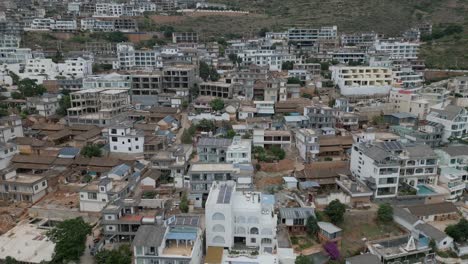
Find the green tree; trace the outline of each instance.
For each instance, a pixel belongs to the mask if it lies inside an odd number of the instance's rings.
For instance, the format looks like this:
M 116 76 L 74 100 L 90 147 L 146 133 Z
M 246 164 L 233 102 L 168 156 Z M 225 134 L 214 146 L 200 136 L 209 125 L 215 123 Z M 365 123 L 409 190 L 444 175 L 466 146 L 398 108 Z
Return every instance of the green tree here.
M 295 264 L 314 264 L 313 260 L 312 259 L 308 257 L 303 255 L 300 255 L 296 257 Z
M 10 256 L 8 256 L 5 258 L 5 262 L 3 263 L 8 264 L 18 264 L 19 262 L 14 258 Z
M 314 216 L 310 216 L 307 218 L 306 225 L 306 229 L 309 236 L 315 237 L 317 234 L 319 230 L 319 226 L 318 225 L 317 220 Z
M 105 39 L 110 42 L 117 43 L 124 42 L 128 41 L 128 37 L 123 33 L 119 31 L 114 31 L 116 32 L 108 32 L 104 34 L 104 39 Z
M 242 59 L 236 54 L 232 53 L 231 52 L 228 56 L 229 59 L 233 64 L 238 65 L 242 62 Z
M 13 72 L 9 71 L 9 75 L 12 79 L 13 86 L 14 85 L 18 85 L 19 81 L 20 81 L 20 77 L 16 74 Z
M 92 229 L 90 225 L 83 221 L 81 217 L 77 218 L 66 220 L 58 224 L 54 228 L 47 232 L 47 236 L 55 243 L 55 253 L 53 258 L 52 263 L 67 263 L 71 261 L 78 261 L 83 253 L 85 249 L 86 237 L 90 234 Z
M 344 214 L 346 210 L 346 209 L 345 205 L 341 203 L 338 199 L 336 199 L 331 202 L 328 205 L 325 209 L 325 213 L 330 219 L 332 223 L 337 224 L 343 222 L 344 218 Z
M 295 77 L 290 77 L 287 79 L 287 83 L 290 84 L 298 84 L 302 85 L 302 81 L 299 78 Z
M 56 112 L 58 115 L 62 116 L 66 116 L 67 114 L 67 109 L 71 107 L 71 103 L 70 96 L 68 95 L 63 95 L 59 101 L 59 107 Z
M 201 78 L 205 81 L 207 81 L 210 75 L 210 68 L 208 64 L 202 61 L 200 61 L 199 68 L 199 74 Z
M 292 61 L 286 61 L 282 63 L 281 69 L 284 70 L 292 70 L 294 66 L 294 62 Z
M 273 155 L 277 157 L 277 159 L 282 160 L 285 158 L 286 154 L 284 150 L 280 147 L 276 145 L 275 145 L 271 147 L 270 150 Z
M 258 33 L 258 36 L 261 37 L 265 37 L 267 32 L 269 32 L 269 29 L 264 27 L 260 29 Z
M 433 252 L 436 252 L 437 248 L 437 247 L 436 243 L 434 239 L 431 239 L 429 243 L 429 247 L 431 248 Z
M 102 154 L 101 150 L 99 146 L 94 144 L 89 144 L 91 145 L 87 145 L 82 148 L 80 153 L 84 156 L 89 158 L 94 157 L 100 157 Z
M 181 142 L 184 144 L 192 144 L 193 142 L 193 134 L 192 136 L 188 129 L 185 129 L 182 134 L 181 138 Z
M 223 109 L 224 109 L 224 101 L 222 99 L 218 98 L 214 99 L 210 102 L 210 104 L 211 108 L 215 111 L 219 111 Z
M 132 251 L 129 245 L 120 245 L 118 249 L 114 250 L 103 250 L 98 252 L 95 257 L 95 260 L 97 264 L 131 264 L 132 260 Z
M 328 71 L 329 69 L 330 63 L 328 62 L 321 62 L 320 64 L 321 66 L 321 70 L 324 71 Z
M 170 26 L 164 26 L 162 27 L 161 28 L 161 29 L 163 32 L 164 37 L 167 38 L 172 38 L 172 36 L 175 31 L 174 27 Z
M 468 241 L 468 220 L 463 218 L 456 224 L 447 226 L 445 230 L 445 233 L 451 237 L 457 242 L 461 242 Z
M 181 198 L 180 205 L 179 204 L 179 209 L 184 213 L 188 213 L 189 209 L 188 199 L 186 193 L 184 193 Z
M 229 129 L 226 134 L 226 138 L 230 138 L 231 139 L 235 137 L 236 136 L 236 132 L 232 129 Z
M 210 69 L 210 80 L 213 81 L 218 81 L 220 78 L 220 76 L 216 69 L 212 66 Z
M 393 209 L 391 205 L 387 203 L 383 203 L 385 204 L 380 204 L 377 213 L 377 219 L 382 222 L 384 223 L 388 223 L 392 221 L 393 219 Z
M 374 116 L 372 119 L 372 123 L 375 125 L 380 125 L 385 123 L 383 116 L 379 115 L 380 116 Z
M 198 129 L 206 132 L 213 131 L 217 128 L 216 127 L 213 121 L 205 119 L 202 119 L 202 120 L 198 122 L 197 127 Z
M 46 88 L 42 85 L 38 85 L 35 80 L 29 79 L 30 78 L 26 78 L 19 81 L 17 87 L 18 85 L 18 92 L 20 93 L 12 93 L 12 98 L 18 99 L 22 99 L 26 97 L 32 97 L 39 96 L 46 92 Z

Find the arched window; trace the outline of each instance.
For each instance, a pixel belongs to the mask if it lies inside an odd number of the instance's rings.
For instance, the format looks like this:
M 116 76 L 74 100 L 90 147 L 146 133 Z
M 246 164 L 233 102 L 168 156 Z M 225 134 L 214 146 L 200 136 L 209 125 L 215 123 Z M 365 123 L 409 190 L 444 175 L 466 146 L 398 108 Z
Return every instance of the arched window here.
M 259 229 L 255 227 L 252 227 L 250 230 L 250 234 L 257 234 L 258 236 L 259 232 Z
M 225 232 L 225 229 L 223 225 L 217 224 L 213 226 L 213 232 Z
M 225 216 L 221 213 L 217 212 L 218 213 L 213 214 L 212 219 L 213 220 L 225 220 Z
M 224 238 L 221 236 L 215 236 L 213 239 L 213 243 L 220 244 L 224 244 L 225 242 Z
M 263 228 L 261 231 L 261 235 L 273 235 L 272 229 L 268 228 Z
M 259 223 L 258 220 L 258 218 L 254 216 L 250 216 L 248 219 L 248 223 L 255 223 L 255 224 Z

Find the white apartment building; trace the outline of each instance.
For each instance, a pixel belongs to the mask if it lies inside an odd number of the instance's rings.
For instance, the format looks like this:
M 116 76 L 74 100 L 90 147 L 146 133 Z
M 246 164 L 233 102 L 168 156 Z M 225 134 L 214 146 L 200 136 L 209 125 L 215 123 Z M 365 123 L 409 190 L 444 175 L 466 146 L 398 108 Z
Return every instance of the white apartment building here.
M 50 94 L 46 93 L 41 96 L 28 98 L 27 98 L 26 102 L 28 109 L 35 110 L 40 115 L 45 117 L 49 117 L 55 114 L 57 109 L 59 108 L 59 99 L 57 95 L 55 94 Z
M 277 247 L 276 233 L 277 231 L 277 216 L 274 212 L 274 206 L 275 200 L 273 195 L 268 195 L 257 192 L 246 192 L 236 191 L 236 184 L 231 181 L 225 182 L 213 182 L 211 189 L 206 202 L 205 216 L 206 232 L 206 247 L 221 247 L 235 250 L 237 244 L 243 247 L 257 247 L 260 255 L 267 253 L 272 253 Z
M 447 201 L 452 201 L 452 202 L 456 201 L 463 196 L 463 193 L 466 187 L 467 178 L 468 172 L 464 170 L 460 170 L 452 167 L 443 167 L 440 171 L 439 184 L 449 192 L 449 194 L 446 198 Z
M 260 66 L 268 66 L 270 71 L 278 71 L 282 70 L 282 63 L 287 61 L 291 61 L 296 62 L 296 56 L 291 54 L 279 52 L 275 50 L 260 50 L 256 49 L 254 50 L 245 50 L 237 54 L 240 59 L 242 60 L 241 65 L 246 66 L 252 64 Z
M 351 155 L 351 160 L 350 169 L 352 174 L 364 182 L 373 190 L 375 198 L 383 198 L 394 197 L 398 194 L 400 167 L 399 159 L 393 154 L 380 145 L 368 143 L 353 144 Z M 390 144 L 394 142 L 384 142 L 380 144 Z
M 403 88 L 408 89 L 418 88 L 423 86 L 424 78 L 422 74 L 423 73 L 418 73 L 407 67 L 408 68 L 401 68 L 397 70 L 393 69 L 393 76 L 394 80 L 393 83 L 395 87 Z
M 25 30 L 45 30 L 45 31 L 54 29 L 55 24 L 55 20 L 50 18 L 35 18 L 37 19 L 33 19 L 29 27 L 30 28 L 25 28 Z
M 290 131 L 286 130 L 272 130 L 254 129 L 253 134 L 253 145 L 263 147 L 270 147 L 276 145 L 282 148 L 288 148 L 291 146 L 292 136 Z
M 0 48 L 19 48 L 21 38 L 20 36 L 12 35 L 0 34 Z
M 312 76 L 309 71 L 305 70 L 288 70 L 288 78 L 297 78 L 302 81 L 304 82 L 309 81 L 312 79 Z
M 60 74 L 69 77 L 78 78 L 82 78 L 89 75 L 93 74 L 92 70 L 93 60 L 91 59 L 86 59 L 79 57 L 78 58 L 68 59 L 65 60 L 64 63 L 58 63 Z
M 16 64 L 21 63 L 23 64 L 30 59 L 32 59 L 32 54 L 31 49 L 27 48 L 0 48 L 0 64 Z
M 90 75 L 83 79 L 83 89 L 97 89 L 101 88 L 112 89 L 131 89 L 131 80 L 129 76 L 116 73 L 109 73 L 111 74 L 99 75 Z
M 81 24 L 80 26 L 81 30 L 94 32 L 92 31 L 103 32 L 110 32 L 115 31 L 115 26 L 114 21 L 110 20 L 98 19 L 90 17 L 89 18 L 85 18 L 81 19 Z
M 243 139 L 239 136 L 235 136 L 237 137 L 234 137 L 232 142 L 230 146 L 227 148 L 226 153 L 226 162 L 231 163 L 251 163 L 251 147 L 252 143 L 250 139 Z
M 102 178 L 98 181 L 94 181 L 80 189 L 79 193 L 80 197 L 80 212 L 99 212 L 111 201 L 115 198 L 121 197 L 125 197 L 126 190 L 130 184 L 128 181 L 114 181 L 107 177 L 106 178 Z
M 9 166 L 10 162 L 14 155 L 15 155 L 19 152 L 16 144 L 12 143 L 6 143 L 0 142 L 0 170 L 4 170 L 5 169 Z
M 54 79 L 58 74 L 59 70 L 57 64 L 52 61 L 52 59 L 40 58 L 35 58 L 27 61 L 24 70 L 25 76 L 38 75 L 47 75 L 46 79 L 51 78 L 49 79 Z
M 464 136 L 467 132 L 468 124 L 468 113 L 466 109 L 462 107 L 453 105 L 446 105 L 443 103 L 432 107 L 426 119 L 433 122 L 444 125 L 444 132 L 442 140 L 447 143 L 451 138 L 460 138 Z
M 52 29 L 56 31 L 76 31 L 78 28 L 77 21 L 75 20 L 57 20 L 53 26 L 53 28 Z
M 130 127 L 131 126 L 120 125 L 122 126 L 114 126 L 109 128 L 109 139 L 110 151 L 113 153 L 139 154 L 142 154 L 144 150 L 144 135 L 143 131 L 138 130 Z
M 275 101 L 254 101 L 254 103 L 256 110 L 256 114 L 261 115 L 273 115 L 275 112 L 274 105 L 275 107 Z
M 163 67 L 163 60 L 160 52 L 155 50 L 136 50 L 132 44 L 126 43 L 117 44 L 117 61 L 113 65 L 114 69 L 128 70 L 137 69 L 154 69 Z
M 18 137 L 24 137 L 22 122 L 21 118 L 20 117 L 15 115 L 10 115 L 12 116 L 8 116 L 0 118 L 0 142 L 6 143 L 9 141 L 14 139 Z
M 0 200 L 4 200 L 8 201 L 12 200 L 16 202 L 21 202 L 34 203 L 36 202 L 46 195 L 48 186 L 47 177 L 43 175 L 31 175 L 17 174 L 15 170 L 8 170 L 2 170 L 0 177 Z
M 378 40 L 374 43 L 374 47 L 377 52 L 386 52 L 390 54 L 390 59 L 417 59 L 418 57 L 420 42 L 411 42 L 389 39 L 387 40 Z
M 93 17 L 119 17 L 123 15 L 124 13 L 124 4 L 112 3 L 96 3 L 96 8 Z
M 296 141 L 295 143 L 301 157 L 304 161 L 309 162 L 313 161 L 316 157 L 319 152 L 319 147 L 318 138 L 319 134 L 313 129 L 300 129 L 296 131 L 295 136 Z
M 342 95 L 367 95 L 388 94 L 392 86 L 393 79 L 392 76 L 392 70 L 388 68 L 380 67 L 356 66 L 358 67 L 342 66 L 331 67 L 332 75 L 332 79 L 339 88 Z
M 429 112 L 429 106 L 430 108 L 429 102 L 414 91 L 398 89 L 394 88 L 390 92 L 389 102 L 392 103 L 396 112 L 403 112 L 412 114 L 416 115 L 420 119 L 424 120 Z

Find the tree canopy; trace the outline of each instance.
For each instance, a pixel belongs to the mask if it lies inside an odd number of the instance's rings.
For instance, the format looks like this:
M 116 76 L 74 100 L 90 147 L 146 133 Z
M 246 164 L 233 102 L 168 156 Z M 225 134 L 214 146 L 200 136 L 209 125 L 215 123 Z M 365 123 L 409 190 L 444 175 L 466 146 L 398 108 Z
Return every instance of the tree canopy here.
M 101 150 L 99 146 L 94 144 L 89 144 L 91 145 L 87 145 L 82 148 L 80 153 L 84 156 L 89 158 L 94 157 L 100 157 L 102 154 Z
M 303 255 L 300 255 L 296 257 L 295 264 L 314 264 L 313 260 L 312 259 L 308 257 Z
M 220 77 L 218 73 L 214 67 L 212 65 L 211 67 L 206 63 L 202 61 L 201 60 L 199 67 L 199 74 L 201 78 L 205 81 L 209 80 L 214 81 L 220 80 L 219 79 Z
M 97 264 L 131 264 L 132 262 L 132 251 L 129 245 L 121 245 L 118 249 L 114 250 L 102 250 L 97 253 L 95 257 L 95 260 Z
M 309 236 L 311 236 L 315 237 L 317 234 L 319 230 L 319 226 L 318 225 L 317 220 L 314 216 L 310 216 L 307 218 L 306 225 L 306 229 Z
M 445 233 L 451 237 L 457 242 L 459 242 L 468 241 L 468 220 L 463 218 L 456 224 L 447 226 L 445 230 Z
M 184 213 L 188 213 L 189 209 L 189 205 L 188 200 L 186 193 L 184 193 L 181 198 L 180 205 L 179 204 L 179 209 Z
M 332 223 L 337 224 L 343 222 L 344 218 L 344 214 L 346 210 L 346 209 L 345 205 L 341 203 L 338 199 L 336 199 L 331 202 L 328 205 L 325 209 L 325 213 L 330 219 Z
M 56 226 L 47 233 L 47 236 L 56 244 L 54 257 L 51 263 L 67 263 L 71 261 L 78 261 L 82 255 L 85 249 L 86 245 L 85 246 L 87 235 L 90 234 L 92 229 L 90 225 L 85 222 L 81 217 L 72 219 L 65 220 Z
M 286 61 L 282 63 L 281 69 L 284 70 L 292 70 L 294 66 L 294 62 L 292 61 Z
M 302 85 L 302 81 L 299 78 L 295 77 L 290 77 L 287 79 L 287 83 L 290 84 L 298 84 Z
M 67 115 L 67 109 L 71 107 L 71 103 L 70 96 L 68 95 L 64 95 L 60 98 L 59 103 L 59 107 L 56 112 L 58 115 L 65 116 Z
M 393 209 L 390 204 L 386 203 L 382 204 L 380 204 L 377 213 L 377 219 L 382 222 L 384 223 L 388 223 L 392 221 L 393 219 Z
M 35 80 L 29 79 L 30 78 L 26 78 L 17 81 L 18 92 L 16 92 L 12 93 L 12 98 L 17 99 L 23 99 L 27 97 L 32 97 L 39 96 L 45 93 L 46 92 L 46 88 L 42 85 L 38 85 Z
M 222 99 L 218 98 L 214 99 L 210 102 L 210 104 L 211 108 L 215 111 L 219 111 L 223 109 L 224 109 L 224 101 Z

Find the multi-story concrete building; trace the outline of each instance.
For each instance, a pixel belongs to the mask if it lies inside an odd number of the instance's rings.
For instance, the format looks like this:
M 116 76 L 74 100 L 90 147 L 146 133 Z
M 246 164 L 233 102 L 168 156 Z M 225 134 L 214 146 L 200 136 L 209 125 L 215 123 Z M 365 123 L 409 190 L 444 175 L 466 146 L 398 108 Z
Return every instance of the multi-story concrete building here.
M 374 47 L 377 52 L 385 52 L 390 53 L 390 59 L 417 59 L 418 57 L 420 42 L 408 42 L 395 39 L 389 39 L 387 40 L 378 40 L 374 43 Z
M 23 31 L 23 27 L 16 21 L 10 20 L 4 19 L 6 20 L 0 20 L 0 35 L 20 35 Z
M 78 28 L 77 21 L 75 20 L 56 20 L 55 23 L 51 29 L 55 31 L 68 32 L 72 32 L 77 30 Z
M 222 163 L 226 162 L 226 152 L 228 148 L 232 143 L 231 139 L 218 138 L 210 137 L 203 137 L 198 140 L 197 146 L 197 151 L 199 162 L 208 163 Z
M 375 198 L 395 197 L 398 192 L 399 183 L 400 165 L 397 154 L 393 154 L 386 145 L 392 144 L 395 142 L 384 142 L 380 144 L 371 144 L 365 143 L 355 144 L 352 149 L 351 156 L 351 162 L 350 169 L 352 174 L 364 182 L 373 190 Z M 401 144 L 395 143 L 397 147 L 395 151 L 401 151 Z
M 12 35 L 0 34 L 0 48 L 19 48 L 21 37 L 16 35 Z
M 196 66 L 192 65 L 173 65 L 175 66 L 163 67 L 163 94 L 170 98 L 162 104 L 174 107 L 180 106 L 183 100 L 187 100 L 189 95 L 189 91 L 193 88 L 196 82 L 197 71 Z
M 139 109 L 154 106 L 159 106 L 159 94 L 162 93 L 162 72 L 141 73 L 137 72 L 130 74 L 131 82 L 131 101 L 133 105 L 140 105 Z
M 231 144 L 228 148 L 226 152 L 226 161 L 229 163 L 251 163 L 251 149 L 252 143 L 250 139 L 243 139 L 239 136 L 235 136 L 233 139 Z
M 426 124 L 420 125 L 417 128 L 404 126 L 391 126 L 390 131 L 409 141 L 414 143 L 425 144 L 433 148 L 442 146 L 442 139 L 444 131 L 443 125 L 437 123 L 431 122 L 427 122 Z
M 154 223 L 154 217 L 144 217 L 141 225 L 137 232 L 133 241 L 133 250 L 135 258 L 135 263 L 147 264 L 158 263 L 171 263 L 198 264 L 202 263 L 203 253 L 203 232 L 201 228 L 200 218 L 197 216 L 176 215 L 166 220 L 164 225 L 160 223 Z
M 8 201 L 12 200 L 16 202 L 21 202 L 34 203 L 46 195 L 48 186 L 47 175 L 43 175 L 35 174 L 31 175 L 21 174 L 17 174 L 15 170 L 11 170 L 5 169 L 0 174 L 0 199 L 3 200 Z
M 369 95 L 388 94 L 392 86 L 393 81 L 392 74 L 392 70 L 388 68 L 378 67 L 359 66 L 355 67 L 343 66 L 335 66 L 331 67 L 332 73 L 332 79 L 339 88 L 342 95 L 348 96 L 355 95 Z
M 55 20 L 51 18 L 35 18 L 37 19 L 33 19 L 30 25 L 26 30 L 51 30 L 54 28 L 55 24 Z
M 304 110 L 303 115 L 309 118 L 309 124 L 310 128 L 322 128 L 327 127 L 332 128 L 335 126 L 336 120 L 334 113 L 335 110 L 325 105 L 317 104 L 315 104 L 311 106 L 304 107 Z
M 311 129 L 298 129 L 295 134 L 296 144 L 296 148 L 297 148 L 302 159 L 306 162 L 311 162 L 315 160 L 316 156 L 319 152 L 318 135 L 315 130 Z
M 119 122 L 119 118 L 123 117 L 125 111 L 130 105 L 128 90 L 124 89 L 104 89 L 87 89 L 71 93 L 70 95 L 71 103 L 71 108 L 67 109 L 68 117 L 68 124 L 93 124 L 101 126 L 108 126 Z
M 14 143 L 8 142 L 9 143 L 0 142 L 0 170 L 3 170 L 7 168 L 10 164 L 11 159 L 19 152 L 18 146 Z
M 241 52 L 237 54 L 241 61 L 241 65 L 245 66 L 253 64 L 260 66 L 268 66 L 271 71 L 277 71 L 282 70 L 282 63 L 289 61 L 296 62 L 296 56 L 288 53 L 283 52 L 279 52 L 275 50 L 266 50 L 256 49 L 254 50 L 246 50 Z
M 172 39 L 173 43 L 197 43 L 198 41 L 198 33 L 196 32 L 174 32 L 172 35 Z
M 116 73 L 109 73 L 111 74 L 99 75 L 90 75 L 83 79 L 83 90 L 90 89 L 123 89 L 127 90 L 131 88 L 131 80 L 129 76 Z
M 236 184 L 231 181 L 226 182 L 213 183 L 206 204 L 205 216 L 206 226 L 206 243 L 207 247 L 219 247 L 228 248 L 234 251 L 237 247 L 244 248 L 252 248 L 257 251 L 260 255 L 265 253 L 272 254 L 277 245 L 276 234 L 277 230 L 277 216 L 274 212 L 274 199 L 273 195 L 268 195 L 257 192 L 243 192 L 236 190 Z
M 460 138 L 464 136 L 467 132 L 468 123 L 468 113 L 465 108 L 453 105 L 446 105 L 442 104 L 436 105 L 431 108 L 430 112 L 427 116 L 427 120 L 443 125 L 444 127 L 443 141 L 446 142 L 454 138 Z
M 394 77 L 393 86 L 408 89 L 418 88 L 422 87 L 424 80 L 422 73 L 416 72 L 411 69 L 412 68 L 405 67 L 401 67 L 403 68 L 395 69 L 393 71 L 393 79 Z
M 148 70 L 153 69 L 162 68 L 163 64 L 162 58 L 159 51 L 155 50 L 136 50 L 133 44 L 125 43 L 117 44 L 117 60 L 112 67 L 115 69 L 127 70 L 144 69 Z
M 353 46 L 364 47 L 368 47 L 372 46 L 377 39 L 377 34 L 373 32 L 368 33 L 345 34 L 341 34 L 340 39 L 342 47 L 343 46 Z
M 207 197 L 213 183 L 227 181 L 234 181 L 238 184 L 238 189 L 248 190 L 252 190 L 252 184 L 253 168 L 251 164 L 242 164 L 220 163 L 193 163 L 188 172 L 190 179 L 190 194 L 189 198 L 193 201 L 195 207 L 202 207 Z
M 292 141 L 292 136 L 291 131 L 285 130 L 272 130 L 254 129 L 253 134 L 253 147 L 258 146 L 266 148 L 274 146 L 278 146 L 282 148 L 290 148 Z
M 199 95 L 204 96 L 211 96 L 223 98 L 233 98 L 234 89 L 234 85 L 230 83 L 220 82 L 203 82 L 199 84 Z
M 27 98 L 27 102 L 26 102 L 28 109 L 32 110 L 33 111 L 37 111 L 39 115 L 46 117 L 49 117 L 55 114 L 57 109 L 59 108 L 59 100 L 57 95 L 55 94 L 50 94 L 46 93 L 39 97 L 33 97 Z
M 312 28 L 290 28 L 287 33 L 287 40 L 294 43 L 302 48 L 316 47 L 319 40 L 332 40 L 337 39 L 338 29 L 337 31 L 337 26 L 331 26 L 327 27 L 323 27 L 314 29 Z
M 8 116 L 0 118 L 0 142 L 6 143 L 9 141 L 14 139 L 18 137 L 24 137 L 22 122 L 21 118 L 20 117 L 15 115 L 10 115 L 12 116 Z
M 145 140 L 143 131 L 135 129 L 128 125 L 123 124 L 121 125 L 113 126 L 109 128 L 109 138 L 110 152 L 115 153 L 140 154 L 142 154 L 144 150 L 144 140 Z
M 0 48 L 0 64 L 24 64 L 30 59 L 32 59 L 32 54 L 31 49 L 27 48 Z
M 414 91 L 398 89 L 392 89 L 390 92 L 389 102 L 392 103 L 396 112 L 405 113 L 409 113 L 415 115 L 420 119 L 425 119 L 429 111 L 430 104 L 427 100 L 422 98 L 422 96 Z

